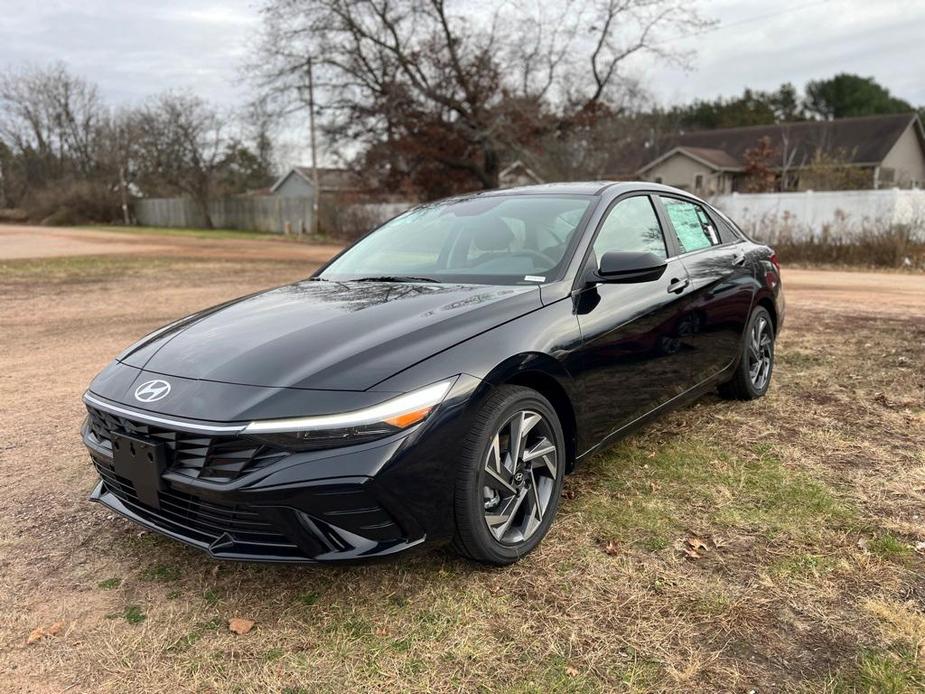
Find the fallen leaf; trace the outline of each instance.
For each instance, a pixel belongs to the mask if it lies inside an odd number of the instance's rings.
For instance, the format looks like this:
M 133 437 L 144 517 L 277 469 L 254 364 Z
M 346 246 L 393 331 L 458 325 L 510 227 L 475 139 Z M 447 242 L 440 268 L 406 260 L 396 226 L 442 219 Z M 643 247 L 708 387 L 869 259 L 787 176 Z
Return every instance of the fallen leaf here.
M 686 541 L 691 550 L 695 552 L 702 551 L 700 550 L 707 551 L 708 549 L 707 545 L 700 539 L 696 537 L 690 537 Z
M 255 622 L 251 620 L 236 617 L 229 620 L 228 626 L 231 631 L 239 635 L 247 634 L 254 626 Z
M 576 496 L 574 489 L 568 488 L 564 488 L 561 493 L 562 497 L 569 500 L 574 499 Z
M 37 627 L 31 632 L 27 638 L 27 644 L 32 645 L 47 636 L 56 636 L 62 629 L 65 623 L 61 622 L 57 622 L 48 627 Z
M 868 543 L 867 539 L 862 537 L 857 542 L 857 547 L 862 550 L 866 552 L 867 551 Z
M 702 556 L 696 551 L 692 549 L 687 548 L 683 548 L 683 554 L 689 559 L 698 559 Z
M 917 553 L 921 553 L 925 554 L 925 541 L 918 541 L 914 546 L 914 548 Z
M 612 540 L 607 542 L 603 545 L 602 549 L 604 553 L 610 556 L 615 556 L 619 554 L 620 550 L 620 546 L 618 542 Z
M 380 637 L 384 637 L 389 635 L 389 634 L 388 630 L 384 627 L 377 627 L 375 630 L 375 635 Z
M 566 675 L 570 677 L 575 677 L 579 675 L 579 671 L 575 668 L 571 666 L 568 666 L 565 670 Z

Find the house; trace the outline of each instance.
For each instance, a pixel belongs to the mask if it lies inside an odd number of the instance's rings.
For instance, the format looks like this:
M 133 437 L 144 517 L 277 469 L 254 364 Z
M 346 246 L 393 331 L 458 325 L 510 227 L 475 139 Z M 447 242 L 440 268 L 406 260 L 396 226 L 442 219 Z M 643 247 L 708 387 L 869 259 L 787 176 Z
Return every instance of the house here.
M 270 190 L 271 194 L 284 197 L 313 197 L 313 177 L 312 166 L 295 166 L 274 183 Z M 319 185 L 322 193 L 358 193 L 365 190 L 359 178 L 354 172 L 344 169 L 318 167 L 318 173 Z
M 673 186 L 704 195 L 722 194 L 742 190 L 748 160 L 765 139 L 770 146 L 765 160 L 782 190 L 804 190 L 812 187 L 807 171 L 809 166 L 818 166 L 820 159 L 850 168 L 861 188 L 917 188 L 925 186 L 925 131 L 918 116 L 914 114 L 872 116 L 825 121 L 812 121 L 688 132 L 678 136 L 664 153 L 645 164 L 637 173 L 640 178 Z
M 518 159 L 499 172 L 499 181 L 500 187 L 504 188 L 546 183 L 546 182 L 531 169 Z

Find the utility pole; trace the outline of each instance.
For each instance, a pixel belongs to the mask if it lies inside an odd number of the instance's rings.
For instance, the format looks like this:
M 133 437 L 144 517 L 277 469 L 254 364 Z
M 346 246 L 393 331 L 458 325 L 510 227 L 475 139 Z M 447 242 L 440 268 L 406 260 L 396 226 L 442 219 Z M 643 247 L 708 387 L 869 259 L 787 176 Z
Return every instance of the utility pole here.
M 123 220 L 125 225 L 127 226 L 131 225 L 131 219 L 129 211 L 128 197 L 126 176 L 124 163 L 120 163 L 119 170 L 121 201 L 121 206 L 123 214 Z
M 127 165 L 130 132 L 125 127 L 125 122 L 118 118 L 114 107 L 111 106 L 109 116 L 110 129 L 114 130 L 118 163 L 119 184 L 123 221 L 126 226 L 131 225 L 131 219 L 128 196 Z
M 313 70 L 312 59 L 308 58 L 308 90 L 311 157 L 313 194 L 312 211 L 311 232 L 313 236 L 317 236 L 319 229 L 319 208 L 320 189 L 317 162 L 315 119 L 314 89 L 313 78 Z

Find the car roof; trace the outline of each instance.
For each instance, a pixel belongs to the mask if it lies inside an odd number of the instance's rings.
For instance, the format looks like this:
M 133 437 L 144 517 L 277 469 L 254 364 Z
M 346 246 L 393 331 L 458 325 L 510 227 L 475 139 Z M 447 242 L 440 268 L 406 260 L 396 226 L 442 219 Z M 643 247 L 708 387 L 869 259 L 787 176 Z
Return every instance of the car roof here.
M 682 196 L 704 203 L 701 199 L 684 190 L 648 181 L 580 181 L 548 183 L 497 189 L 474 191 L 419 204 L 412 209 L 420 209 L 435 205 L 449 204 L 484 197 L 495 197 L 529 195 L 575 195 L 600 197 L 606 205 L 615 198 L 626 193 L 636 192 L 665 193 Z
M 498 189 L 478 193 L 485 196 L 518 194 L 567 194 L 590 195 L 613 197 L 629 192 L 644 191 L 662 192 L 680 194 L 689 197 L 695 197 L 686 191 L 661 184 L 645 181 L 584 181 L 549 183 Z

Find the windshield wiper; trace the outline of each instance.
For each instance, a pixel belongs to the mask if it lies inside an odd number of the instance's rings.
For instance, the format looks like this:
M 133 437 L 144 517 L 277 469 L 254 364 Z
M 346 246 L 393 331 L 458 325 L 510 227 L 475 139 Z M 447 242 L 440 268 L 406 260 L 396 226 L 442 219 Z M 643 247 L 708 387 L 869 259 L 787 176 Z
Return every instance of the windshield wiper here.
M 439 281 L 429 277 L 407 276 L 374 276 L 358 278 L 351 281 L 362 282 L 405 282 L 407 283 L 418 282 L 439 283 Z

